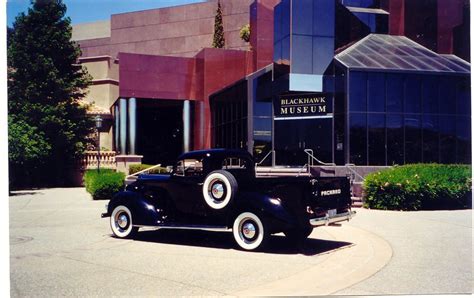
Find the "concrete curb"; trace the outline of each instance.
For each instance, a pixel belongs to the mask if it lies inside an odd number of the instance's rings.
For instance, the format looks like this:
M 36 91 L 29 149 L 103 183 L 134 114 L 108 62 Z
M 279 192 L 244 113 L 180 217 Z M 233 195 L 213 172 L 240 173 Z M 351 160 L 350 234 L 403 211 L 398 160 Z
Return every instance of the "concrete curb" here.
M 234 296 L 301 296 L 328 295 L 349 287 L 366 279 L 374 274 L 384 267 L 390 260 L 392 256 L 392 250 L 388 242 L 376 235 L 361 229 L 346 225 L 340 227 L 321 227 L 315 230 L 323 229 L 338 241 L 352 242 L 351 246 L 337 250 L 318 265 L 284 279 L 276 280 L 266 284 L 235 293 Z

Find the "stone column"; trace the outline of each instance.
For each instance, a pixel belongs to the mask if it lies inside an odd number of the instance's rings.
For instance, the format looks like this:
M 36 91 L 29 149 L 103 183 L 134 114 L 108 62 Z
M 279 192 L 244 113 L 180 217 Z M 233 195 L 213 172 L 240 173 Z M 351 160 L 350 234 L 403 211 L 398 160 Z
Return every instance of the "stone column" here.
M 126 150 L 127 138 L 127 100 L 124 98 L 119 99 L 120 121 L 119 127 L 120 129 L 120 154 L 125 155 L 123 154 L 127 154 Z
M 191 110 L 190 101 L 186 99 L 183 103 L 183 111 L 182 115 L 183 119 L 183 152 L 188 152 L 190 149 L 190 143 L 191 115 Z
M 128 105 L 129 125 L 129 129 L 128 133 L 129 141 L 129 152 L 127 152 L 131 155 L 135 155 L 136 153 L 136 117 L 137 103 L 136 98 L 130 98 L 128 101 Z
M 119 106 L 120 105 L 116 104 L 114 106 L 114 149 L 115 151 L 119 151 L 119 145 L 120 139 L 119 137 L 120 127 L 119 114 L 120 116 L 119 110 Z

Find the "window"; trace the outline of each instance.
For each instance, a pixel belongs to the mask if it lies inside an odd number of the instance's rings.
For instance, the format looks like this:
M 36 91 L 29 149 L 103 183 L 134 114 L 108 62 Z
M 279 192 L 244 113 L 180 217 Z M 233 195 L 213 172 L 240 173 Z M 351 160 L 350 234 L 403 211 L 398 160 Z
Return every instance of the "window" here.
M 350 92 L 349 97 L 349 108 L 351 112 L 365 112 L 367 109 L 367 74 L 360 72 L 350 72 L 349 79 L 349 85 L 350 83 L 349 92 Z
M 334 36 L 335 28 L 335 5 L 329 1 L 313 1 L 313 18 L 312 22 L 313 28 L 313 35 L 318 36 Z M 297 0 L 293 2 L 298 2 Z
M 423 112 L 426 113 L 438 113 L 438 81 L 437 77 L 431 76 L 426 76 L 423 80 L 423 96 L 422 94 L 423 101 Z
M 456 83 L 457 77 L 441 77 L 439 83 L 439 110 L 440 114 L 456 114 Z
M 421 120 L 419 115 L 405 115 L 405 164 L 420 162 L 422 159 L 422 144 L 421 139 L 422 141 L 421 128 Z
M 456 116 L 449 116 L 439 115 L 440 140 L 440 163 L 455 163 L 456 161 Z
M 393 165 L 397 164 L 400 165 L 404 164 L 404 151 L 403 144 L 404 140 L 403 119 L 402 115 L 396 114 L 388 114 L 386 120 L 387 124 L 387 165 Z
M 405 113 L 421 113 L 421 80 L 419 76 L 413 75 L 409 75 L 406 77 L 405 90 Z
M 332 60 L 334 51 L 334 38 L 330 37 L 313 36 L 312 41 L 312 73 L 316 74 L 320 74 L 324 73 L 327 69 L 329 65 Z
M 369 165 L 386 165 L 385 154 L 386 150 L 385 149 L 385 114 L 368 114 L 368 139 L 369 161 Z
M 387 80 L 387 112 L 392 112 L 399 113 L 403 111 L 403 100 L 404 80 L 403 76 L 396 74 L 387 74 L 386 78 Z
M 363 113 L 354 113 L 350 115 L 350 163 L 358 165 L 367 165 L 367 114 Z
M 423 131 L 423 162 L 427 163 L 434 162 L 439 162 L 439 134 L 438 115 L 426 114 L 428 115 L 423 115 L 423 125 L 422 123 Z
M 239 169 L 243 170 L 248 169 L 249 165 L 248 166 L 248 161 L 244 159 L 235 157 L 229 157 L 225 159 L 224 160 L 222 164 L 222 169 L 228 170 L 231 169 Z
M 313 40 L 311 36 L 297 35 L 292 35 L 292 43 L 291 72 L 294 73 L 307 74 L 311 74 L 313 70 L 312 67 L 312 62 L 313 44 Z
M 471 109 L 471 104 L 470 106 L 471 99 L 470 92 L 471 94 L 470 88 L 470 84 L 469 79 L 459 79 L 459 81 L 457 85 L 457 114 L 464 115 L 470 115 Z
M 456 153 L 458 163 L 465 163 L 470 164 L 471 162 L 471 118 L 467 116 L 458 116 L 457 121 L 457 155 Z
M 203 171 L 203 167 L 202 160 L 190 159 L 185 159 L 177 162 L 174 173 L 177 176 L 187 176 L 185 177 L 200 176 Z
M 313 16 L 313 0 L 299 0 L 297 1 L 293 1 L 292 4 L 293 6 L 292 29 L 293 34 L 312 35 L 312 30 L 313 22 L 312 24 Z
M 368 112 L 385 112 L 385 75 L 382 73 L 368 73 Z

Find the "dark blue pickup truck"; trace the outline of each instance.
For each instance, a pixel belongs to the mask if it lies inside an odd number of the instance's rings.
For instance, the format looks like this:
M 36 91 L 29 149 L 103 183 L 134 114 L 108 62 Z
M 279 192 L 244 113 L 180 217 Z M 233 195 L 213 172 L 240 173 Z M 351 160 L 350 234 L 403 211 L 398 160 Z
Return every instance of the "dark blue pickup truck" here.
M 223 149 L 212 149 L 185 153 L 179 157 L 170 175 L 139 175 L 136 181 L 126 186 L 125 190 L 115 195 L 107 206 L 107 210 L 101 217 L 110 217 L 110 224 L 113 234 L 119 238 L 130 238 L 140 229 L 190 229 L 216 231 L 231 231 L 238 246 L 245 250 L 261 249 L 271 234 L 282 232 L 292 241 L 299 241 L 308 237 L 314 227 L 331 224 L 351 219 L 355 214 L 351 209 L 350 180 L 346 177 L 256 177 L 255 164 L 251 155 L 247 151 Z

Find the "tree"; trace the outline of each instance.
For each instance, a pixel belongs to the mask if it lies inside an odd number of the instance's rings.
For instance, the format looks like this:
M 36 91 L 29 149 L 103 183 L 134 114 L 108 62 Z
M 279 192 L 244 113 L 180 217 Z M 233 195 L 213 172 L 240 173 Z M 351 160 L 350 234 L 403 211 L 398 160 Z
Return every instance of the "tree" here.
M 72 28 L 70 19 L 65 17 L 66 7 L 61 0 L 34 0 L 27 14 L 22 13 L 17 16 L 12 29 L 8 29 L 8 103 L 10 179 L 19 182 L 18 176 L 27 175 L 32 184 L 63 184 L 66 171 L 75 165 L 85 149 L 93 128 L 93 122 L 86 114 L 86 107 L 79 104 L 79 100 L 85 97 L 91 78 L 83 67 L 76 63 L 81 53 L 78 45 L 71 41 Z
M 246 24 L 241 28 L 239 33 L 240 37 L 243 41 L 248 42 L 250 41 L 250 35 L 251 33 L 250 24 Z
M 214 29 L 213 42 L 212 46 L 215 48 L 224 48 L 225 44 L 224 29 L 223 27 L 222 12 L 220 1 L 218 1 L 218 6 L 215 17 Z

